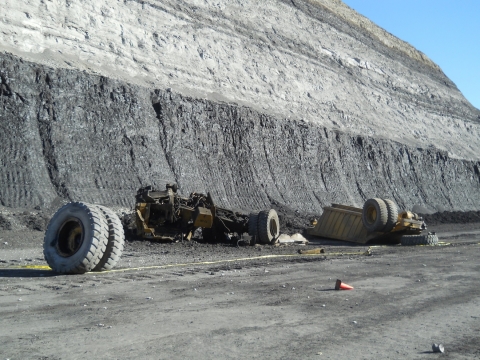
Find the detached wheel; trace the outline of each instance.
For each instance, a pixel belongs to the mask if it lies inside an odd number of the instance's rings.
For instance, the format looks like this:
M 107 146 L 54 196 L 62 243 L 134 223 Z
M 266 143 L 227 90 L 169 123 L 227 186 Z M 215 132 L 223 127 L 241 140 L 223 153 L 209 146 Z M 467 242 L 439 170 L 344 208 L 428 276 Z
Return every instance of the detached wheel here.
M 401 238 L 401 245 L 404 246 L 428 245 L 438 245 L 438 238 L 436 234 L 432 234 L 430 233 L 426 235 L 403 235 Z
M 398 218 L 398 208 L 394 201 L 387 199 L 382 200 L 385 202 L 387 209 L 387 222 L 383 231 L 386 232 L 390 232 L 395 226 L 397 222 Z
M 252 212 L 249 216 L 248 229 L 248 234 L 251 236 L 250 245 L 256 245 L 258 236 L 257 231 L 258 215 L 253 213 Z
M 388 212 L 387 207 L 385 203 L 382 199 L 374 198 L 366 201 L 363 207 L 362 216 L 362 221 L 365 228 L 370 232 L 382 232 L 387 224 L 388 218 Z
M 259 242 L 265 244 L 269 244 L 275 241 L 279 236 L 280 231 L 280 227 L 278 215 L 274 209 L 270 209 L 259 212 L 257 220 L 257 233 Z
M 92 271 L 104 271 L 113 269 L 119 260 L 122 254 L 124 246 L 125 238 L 123 226 L 117 215 L 110 209 L 104 206 L 96 205 L 96 206 L 104 215 L 108 225 L 108 240 L 106 248 L 100 261 Z
M 95 206 L 79 202 L 73 202 L 65 205 L 56 212 L 50 221 L 47 228 L 44 239 L 44 255 L 45 259 L 52 270 L 58 273 L 69 274 L 80 274 L 93 270 L 101 260 L 106 248 L 109 233 L 107 221 L 101 210 Z

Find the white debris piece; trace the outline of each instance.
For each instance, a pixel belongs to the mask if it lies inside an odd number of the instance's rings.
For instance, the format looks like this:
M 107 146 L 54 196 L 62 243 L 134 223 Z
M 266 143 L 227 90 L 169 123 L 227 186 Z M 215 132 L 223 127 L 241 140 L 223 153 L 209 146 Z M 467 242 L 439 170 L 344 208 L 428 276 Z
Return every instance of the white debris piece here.
M 301 234 L 297 233 L 291 236 L 290 236 L 286 234 L 282 234 L 278 237 L 277 242 L 278 243 L 287 243 L 304 244 L 308 244 L 308 240 L 304 238 Z
M 295 243 L 300 244 L 308 244 L 308 240 L 302 235 L 299 233 L 295 233 L 297 234 L 293 234 L 291 237 L 294 241 Z

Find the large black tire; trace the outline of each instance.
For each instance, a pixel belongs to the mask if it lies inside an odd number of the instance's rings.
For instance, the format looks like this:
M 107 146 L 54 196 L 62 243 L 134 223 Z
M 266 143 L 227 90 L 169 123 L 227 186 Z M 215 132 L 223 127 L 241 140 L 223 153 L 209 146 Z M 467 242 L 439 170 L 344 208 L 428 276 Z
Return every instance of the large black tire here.
M 383 231 L 386 232 L 390 232 L 395 226 L 398 220 L 398 208 L 396 204 L 391 200 L 387 199 L 383 199 L 386 205 L 387 209 L 387 222 L 385 226 Z
M 251 236 L 250 245 L 254 246 L 257 242 L 258 236 L 257 229 L 258 215 L 253 213 L 252 212 L 249 216 L 248 229 L 248 234 Z
M 113 269 L 119 260 L 122 254 L 124 246 L 125 238 L 123 226 L 117 215 L 110 209 L 104 206 L 96 205 L 103 213 L 107 221 L 109 232 L 107 245 L 104 253 L 99 263 L 95 266 L 94 271 L 104 271 Z
M 44 239 L 44 257 L 48 264 L 54 272 L 65 274 L 78 274 L 87 272 L 93 270 L 100 261 L 106 248 L 108 239 L 108 225 L 104 215 L 96 206 L 78 202 L 73 202 L 65 205 L 56 212 L 50 221 L 47 228 Z
M 404 246 L 428 245 L 438 245 L 438 238 L 436 234 L 428 233 L 430 234 L 424 235 L 403 235 L 401 238 L 401 245 Z
M 280 232 L 280 227 L 278 215 L 274 209 L 270 209 L 259 212 L 257 220 L 257 229 L 258 241 L 263 244 L 270 244 L 276 241 L 279 236 Z
M 370 232 L 383 232 L 388 220 L 388 212 L 387 207 L 385 203 L 382 199 L 374 198 L 366 201 L 363 207 L 362 216 L 362 221 L 365 228 Z

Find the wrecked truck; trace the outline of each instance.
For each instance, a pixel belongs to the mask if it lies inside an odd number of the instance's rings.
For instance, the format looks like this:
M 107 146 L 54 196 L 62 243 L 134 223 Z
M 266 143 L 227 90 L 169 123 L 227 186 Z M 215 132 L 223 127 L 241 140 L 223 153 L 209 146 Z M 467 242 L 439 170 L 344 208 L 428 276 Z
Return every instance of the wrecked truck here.
M 328 207 L 324 207 L 324 211 L 320 218 L 312 223 L 312 227 L 307 230 L 307 234 L 319 237 L 364 244 L 373 241 L 401 244 L 405 246 L 412 245 L 434 245 L 438 244 L 438 238 L 435 233 L 425 233 L 427 227 L 422 217 L 417 214 L 410 211 L 399 211 L 395 202 L 389 199 L 371 198 L 364 203 L 363 208 L 339 204 L 333 204 Z
M 268 244 L 278 238 L 280 229 L 278 214 L 273 209 L 261 211 L 257 213 L 246 214 L 217 206 L 210 193 L 205 194 L 192 192 L 189 197 L 183 197 L 177 194 L 177 185 L 167 184 L 164 191 L 155 190 L 151 185 L 137 190 L 135 211 L 137 236 L 147 239 L 171 239 L 172 234 L 184 234 L 187 240 L 191 239 L 196 229 L 202 228 L 202 235 L 205 240 L 216 242 L 224 242 L 226 234 L 236 234 L 241 235 L 247 232 L 251 237 L 250 244 L 253 245 L 257 243 Z
M 264 210 L 257 213 L 246 214 L 221 207 L 216 205 L 210 193 L 205 194 L 192 192 L 188 197 L 179 196 L 177 184 L 167 184 L 165 190 L 158 190 L 151 186 L 142 187 L 136 192 L 135 213 L 136 235 L 142 239 L 155 240 L 172 240 L 177 239 L 190 240 L 197 229 L 202 229 L 203 240 L 214 242 L 222 242 L 230 239 L 230 235 L 234 234 L 240 240 L 253 246 L 257 243 L 266 244 L 273 244 L 280 235 L 280 225 L 278 215 L 274 209 Z M 124 246 L 125 236 L 122 222 L 112 210 L 104 206 L 79 202 L 70 202 L 61 207 L 53 216 L 48 225 L 44 239 L 44 256 L 49 266 L 56 272 L 72 274 L 93 271 L 104 271 L 112 269 L 120 259 Z M 247 232 L 250 237 L 243 238 Z

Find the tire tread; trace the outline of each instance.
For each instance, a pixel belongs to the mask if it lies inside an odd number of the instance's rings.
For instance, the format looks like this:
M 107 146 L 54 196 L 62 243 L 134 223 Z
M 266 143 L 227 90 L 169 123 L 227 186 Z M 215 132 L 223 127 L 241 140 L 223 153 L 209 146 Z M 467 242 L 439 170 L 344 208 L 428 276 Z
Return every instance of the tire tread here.
M 108 227 L 108 240 L 106 248 L 99 262 L 93 270 L 94 271 L 102 271 L 111 270 L 117 264 L 121 257 L 124 246 L 125 238 L 123 226 L 119 218 L 112 210 L 107 207 L 99 205 L 96 205 L 99 210 L 102 211 L 103 215 L 107 221 Z
M 383 201 L 385 202 L 387 209 L 387 222 L 385 226 L 383 231 L 386 232 L 390 232 L 395 226 L 397 222 L 398 218 L 398 208 L 396 204 L 392 200 L 388 199 L 384 199 Z
M 404 246 L 408 246 L 427 245 L 431 246 L 439 244 L 438 243 L 438 239 L 437 235 L 433 234 L 420 234 L 418 235 L 403 235 L 401 238 L 401 245 Z

